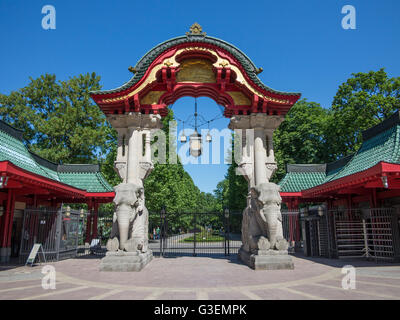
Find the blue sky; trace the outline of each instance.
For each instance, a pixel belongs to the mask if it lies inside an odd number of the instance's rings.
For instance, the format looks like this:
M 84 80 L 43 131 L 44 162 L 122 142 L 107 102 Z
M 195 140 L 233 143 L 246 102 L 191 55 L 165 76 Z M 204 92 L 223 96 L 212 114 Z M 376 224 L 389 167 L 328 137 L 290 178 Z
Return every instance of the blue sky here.
M 390 77 L 400 76 L 400 18 L 400 0 L 388 0 L 333 0 L 216 1 L 57 1 L 53 0 L 37 1 L 1 0 L 0 5 L 0 36 L 2 43 L 0 54 L 0 92 L 6 94 L 27 84 L 30 76 L 35 78 L 46 72 L 56 74 L 60 80 L 82 73 L 95 71 L 99 75 L 104 89 L 116 88 L 130 79 L 131 75 L 127 68 L 133 65 L 151 48 L 163 41 L 184 34 L 194 22 L 200 23 L 207 34 L 232 43 L 250 57 L 257 67 L 262 67 L 265 71 L 258 76 L 267 85 L 277 90 L 299 92 L 310 101 L 315 101 L 328 108 L 339 86 L 354 72 L 365 72 L 385 67 Z M 226 165 L 189 165 L 185 167 L 202 191 L 211 192 L 226 173 Z M 41 10 L 46 3 L 56 7 L 56 30 L 44 30 L 41 26 L 42 15 Z M 341 27 L 342 7 L 349 4 L 356 8 L 356 30 L 345 30 Z M 175 103 L 174 109 L 178 118 L 185 119 L 193 110 L 193 98 L 184 98 Z M 199 102 L 199 110 L 206 119 L 213 118 L 220 110 L 211 99 L 201 98 Z M 225 128 L 229 122 L 226 118 L 215 121 L 213 127 Z

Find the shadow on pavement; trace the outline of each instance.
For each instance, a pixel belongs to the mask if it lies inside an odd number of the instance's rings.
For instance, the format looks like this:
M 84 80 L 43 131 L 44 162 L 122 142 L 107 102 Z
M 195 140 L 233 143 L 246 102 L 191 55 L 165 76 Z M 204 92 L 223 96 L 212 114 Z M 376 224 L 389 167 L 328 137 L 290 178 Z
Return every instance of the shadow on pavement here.
M 302 253 L 293 253 L 291 255 L 297 258 L 307 260 L 316 263 L 338 268 L 341 268 L 346 265 L 351 265 L 355 267 L 381 267 L 385 266 L 392 267 L 400 266 L 400 262 L 391 262 L 373 259 L 369 260 L 364 260 L 364 258 L 356 259 L 339 259 L 319 257 L 312 257 L 306 256 Z

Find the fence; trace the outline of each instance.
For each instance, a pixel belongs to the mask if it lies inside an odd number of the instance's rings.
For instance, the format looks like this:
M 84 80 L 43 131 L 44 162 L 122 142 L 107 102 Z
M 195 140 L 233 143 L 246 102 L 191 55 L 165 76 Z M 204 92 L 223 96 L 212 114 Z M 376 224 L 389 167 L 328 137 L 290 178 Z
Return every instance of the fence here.
M 237 213 L 226 213 L 226 215 L 221 212 L 198 213 L 169 213 L 162 215 L 158 218 L 154 216 L 150 220 L 150 231 L 153 230 L 152 239 L 150 246 L 156 256 L 174 256 L 179 255 L 204 256 L 223 255 L 227 256 L 234 252 L 236 253 L 240 247 L 241 241 L 240 224 L 237 223 L 240 217 Z M 156 230 L 153 222 L 159 223 Z
M 301 233 L 299 215 L 299 211 L 295 210 L 282 210 L 281 215 L 282 213 L 282 222 L 283 234 L 284 238 L 288 241 L 289 247 L 289 252 L 297 251 L 301 249 L 302 244 L 301 237 Z
M 304 249 L 305 254 L 311 256 L 322 256 L 332 258 L 363 258 L 368 259 L 393 261 L 399 258 L 400 254 L 399 226 L 399 212 L 393 208 L 372 208 L 370 209 L 340 209 L 326 210 L 320 215 L 306 215 L 301 217 L 301 221 L 303 232 L 303 237 L 305 242 Z
M 72 210 L 62 206 L 61 208 L 28 208 L 24 210 L 22 233 L 19 257 L 21 263 L 25 262 L 34 244 L 41 243 L 46 256 L 46 260 L 53 261 L 77 256 L 80 243 L 82 243 L 85 232 L 85 215 L 76 210 Z

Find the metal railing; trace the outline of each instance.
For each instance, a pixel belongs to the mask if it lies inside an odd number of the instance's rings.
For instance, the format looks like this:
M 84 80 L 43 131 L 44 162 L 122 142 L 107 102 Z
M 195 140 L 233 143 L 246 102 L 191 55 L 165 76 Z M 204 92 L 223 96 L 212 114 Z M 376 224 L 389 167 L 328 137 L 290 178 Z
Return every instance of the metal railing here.
M 302 247 L 301 237 L 300 218 L 298 210 L 281 210 L 282 219 L 282 223 L 283 233 L 284 238 L 288 241 L 289 247 L 289 252 L 293 252 L 298 250 Z
M 160 215 L 159 234 L 156 230 L 156 234 L 155 244 L 150 243 L 150 247 L 156 256 L 175 256 L 179 255 L 202 256 L 224 255 L 227 256 L 234 252 L 236 253 L 241 245 L 241 240 L 240 225 L 236 221 L 241 219 L 241 214 L 233 213 L 225 214 L 218 212 L 198 213 L 167 213 Z
M 391 261 L 395 260 L 398 253 L 399 241 L 398 230 L 399 212 L 394 208 L 372 208 L 368 209 L 336 209 L 327 211 L 328 228 L 334 232 L 330 237 L 332 244 L 329 248 L 330 255 L 337 258 L 362 258 L 378 260 L 387 260 Z
M 21 242 L 19 256 L 20 263 L 23 263 L 27 258 L 34 244 L 39 243 L 42 245 L 47 261 L 56 261 L 70 257 L 76 257 L 78 254 L 79 244 L 85 233 L 85 220 L 80 211 L 74 210 L 61 206 L 60 208 L 28 208 L 24 210 Z

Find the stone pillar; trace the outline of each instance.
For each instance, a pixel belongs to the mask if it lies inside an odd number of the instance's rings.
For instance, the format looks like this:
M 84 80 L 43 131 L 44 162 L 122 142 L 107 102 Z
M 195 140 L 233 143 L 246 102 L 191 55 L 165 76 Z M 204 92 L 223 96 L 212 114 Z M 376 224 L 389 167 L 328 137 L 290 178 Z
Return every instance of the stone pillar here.
M 255 181 L 255 185 L 258 185 L 262 183 L 268 182 L 267 176 L 266 163 L 266 156 L 265 139 L 264 128 L 254 128 L 254 165 L 255 173 L 254 171 Z
M 142 156 L 142 141 L 140 133 L 140 128 L 129 127 L 128 131 L 129 131 L 128 155 L 127 164 L 127 183 L 132 183 L 140 186 L 144 186 L 139 176 L 139 169 L 140 159 Z
M 294 269 L 293 263 L 287 251 L 288 243 L 283 237 L 282 221 L 280 207 L 282 200 L 279 193 L 279 186 L 269 181 L 277 167 L 274 156 L 272 139 L 274 130 L 278 127 L 283 120 L 283 116 L 269 116 L 265 114 L 253 114 L 249 115 L 239 115 L 232 117 L 228 128 L 232 129 L 253 130 L 254 135 L 252 140 L 246 139 L 246 150 L 252 150 L 251 157 L 244 153 L 238 167 L 238 173 L 245 176 L 249 185 L 248 205 L 243 213 L 242 228 L 242 245 L 239 251 L 239 258 L 249 266 L 255 269 Z M 247 133 L 246 137 L 253 136 Z
M 115 205 L 115 210 L 113 218 L 113 229 L 118 230 L 118 236 L 112 232 L 112 238 L 108 240 L 106 257 L 101 260 L 100 271 L 139 271 L 152 260 L 152 253 L 148 246 L 148 211 L 145 205 L 145 191 L 143 187 L 143 182 L 154 168 L 151 157 L 150 133 L 152 129 L 159 129 L 162 125 L 160 115 L 132 113 L 122 115 L 109 115 L 108 120 L 118 133 L 118 147 L 117 158 L 115 162 L 115 168 L 122 179 L 122 183 L 114 187 L 116 195 L 113 201 Z

